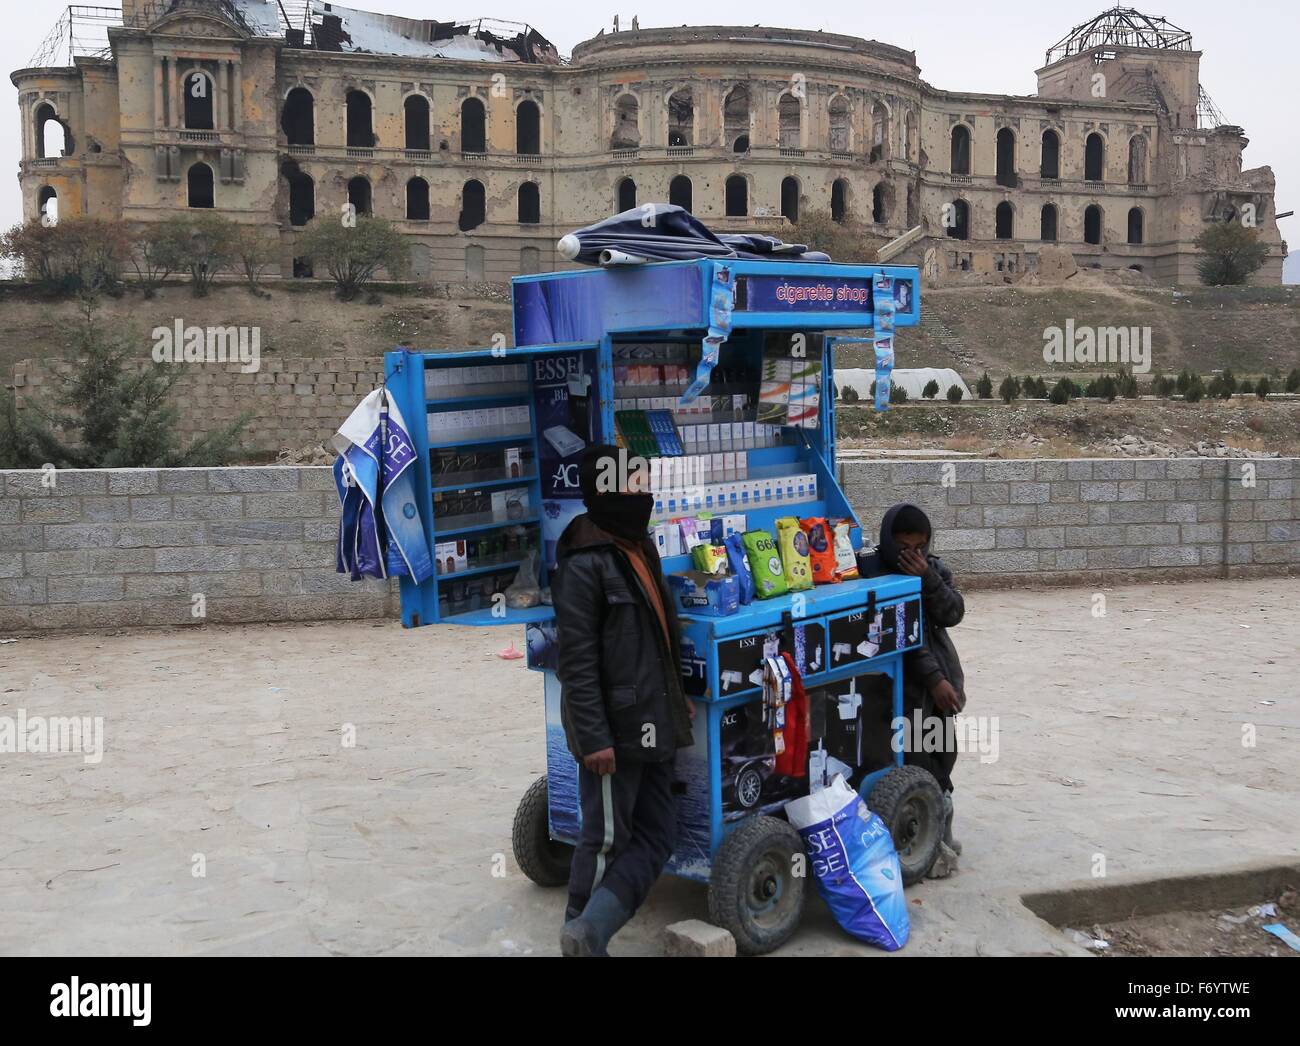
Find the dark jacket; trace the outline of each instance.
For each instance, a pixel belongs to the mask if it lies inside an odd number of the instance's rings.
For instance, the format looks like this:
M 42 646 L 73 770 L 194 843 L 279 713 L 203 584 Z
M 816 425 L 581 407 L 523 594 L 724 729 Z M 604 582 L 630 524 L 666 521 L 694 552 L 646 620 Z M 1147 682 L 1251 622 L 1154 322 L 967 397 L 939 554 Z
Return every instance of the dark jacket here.
M 557 570 L 552 586 L 558 644 L 558 677 L 561 684 L 561 716 L 570 750 L 576 759 L 612 746 L 618 759 L 657 761 L 669 759 L 678 748 L 692 744 L 691 724 L 682 683 L 680 653 L 676 641 L 669 645 L 650 600 L 624 551 L 585 514 L 575 518 L 564 531 L 557 546 Z M 653 543 L 646 539 L 644 546 L 649 565 L 656 578 L 673 638 L 679 636 L 677 619 Z
M 905 702 L 908 708 L 929 706 L 925 700 L 931 687 L 940 679 L 947 679 L 958 692 L 965 696 L 963 670 L 955 647 L 947 631 L 961 622 L 964 616 L 964 600 L 954 583 L 952 574 L 939 557 L 932 554 L 932 537 L 926 548 L 926 557 L 931 569 L 921 578 L 924 627 L 923 642 L 919 649 L 904 655 L 904 682 Z M 900 504 L 889 509 L 882 520 L 879 543 L 875 550 L 860 559 L 860 570 L 866 577 L 903 573 L 898 564 L 898 548 L 892 537 L 894 519 L 905 506 Z

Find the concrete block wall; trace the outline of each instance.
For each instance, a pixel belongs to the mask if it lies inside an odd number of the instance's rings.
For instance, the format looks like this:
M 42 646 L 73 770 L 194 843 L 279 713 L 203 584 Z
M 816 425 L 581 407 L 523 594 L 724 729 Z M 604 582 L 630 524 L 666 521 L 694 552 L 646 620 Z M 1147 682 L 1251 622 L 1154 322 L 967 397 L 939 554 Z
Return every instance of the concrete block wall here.
M 397 587 L 388 581 L 351 582 L 334 570 L 338 507 L 328 467 L 272 467 L 54 472 L 52 487 L 41 471 L 0 472 L 0 633 L 56 629 L 386 617 L 399 614 Z M 937 528 L 936 549 L 970 587 L 1013 584 L 1074 583 L 1267 573 L 1300 574 L 1300 458 L 1246 461 L 1217 459 L 876 461 L 844 463 L 842 480 L 865 526 L 872 531 L 887 505 L 909 500 L 927 509 Z M 204 596 L 205 617 L 192 614 L 197 595 Z M 1253 483 L 1243 483 L 1247 465 L 1254 467 Z
M 866 529 L 876 527 L 886 506 L 910 501 L 927 510 L 937 530 L 935 549 L 954 569 L 982 584 L 1011 581 L 1085 583 L 1089 580 L 1300 572 L 1300 459 L 973 460 L 912 462 L 878 461 L 842 463 L 842 482 Z
M 399 612 L 395 584 L 379 581 L 352 582 L 334 571 L 338 519 L 337 497 L 329 468 L 221 468 L 57 471 L 49 487 L 42 471 L 0 471 L 0 633 L 33 630 L 380 617 Z M 203 597 L 205 616 L 197 619 L 192 612 L 198 595 Z

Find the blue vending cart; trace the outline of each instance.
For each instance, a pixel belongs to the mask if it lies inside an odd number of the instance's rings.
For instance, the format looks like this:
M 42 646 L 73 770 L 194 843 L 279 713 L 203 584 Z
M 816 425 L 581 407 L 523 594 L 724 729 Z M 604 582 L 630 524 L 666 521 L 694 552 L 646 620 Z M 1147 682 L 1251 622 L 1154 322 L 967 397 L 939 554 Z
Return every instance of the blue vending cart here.
M 919 280 L 916 268 L 703 259 L 517 277 L 513 282 L 514 345 L 451 353 L 399 349 L 386 356 L 386 381 L 410 425 L 420 460 L 416 492 L 438 572 L 422 585 L 401 579 L 403 624 L 525 625 L 528 667 L 542 673 L 548 769 L 523 798 L 514 825 L 514 852 L 524 872 L 541 885 L 563 885 L 579 829 L 577 770 L 561 729 L 553 612 L 547 604 L 528 606 L 527 589 L 546 589 L 559 536 L 582 508 L 576 465 L 588 444 L 617 442 L 649 460 L 656 503 L 652 524 L 666 576 L 692 569 L 685 533 L 775 531 L 781 517 L 847 521 L 852 547 L 864 539 L 835 467 L 833 332 L 876 328 L 875 298 L 889 294 L 894 327 L 913 326 L 919 319 Z M 749 604 L 721 617 L 699 594 L 678 604 L 685 690 L 697 707 L 694 745 L 678 753 L 679 835 L 669 871 L 708 884 L 711 919 L 733 932 L 741 952 L 769 952 L 794 933 L 805 899 L 800 837 L 781 815 L 786 802 L 809 791 L 809 780 L 843 773 L 890 826 L 908 884 L 930 871 L 942 836 L 942 796 L 926 771 L 904 765 L 895 737 L 901 731 L 903 654 L 921 643 L 920 579 L 897 575 L 841 581 Z M 811 771 L 798 777 L 777 774 L 774 740 L 761 715 L 762 664 L 780 651 L 791 655 L 808 695 Z

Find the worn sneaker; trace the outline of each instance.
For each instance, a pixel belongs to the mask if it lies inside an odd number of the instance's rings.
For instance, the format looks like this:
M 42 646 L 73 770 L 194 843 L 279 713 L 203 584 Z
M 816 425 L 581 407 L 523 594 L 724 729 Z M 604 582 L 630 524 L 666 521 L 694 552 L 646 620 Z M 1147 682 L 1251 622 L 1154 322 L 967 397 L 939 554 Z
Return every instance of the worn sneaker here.
M 608 953 L 596 928 L 580 916 L 567 922 L 562 929 L 560 937 L 561 952 L 564 957 L 607 957 Z

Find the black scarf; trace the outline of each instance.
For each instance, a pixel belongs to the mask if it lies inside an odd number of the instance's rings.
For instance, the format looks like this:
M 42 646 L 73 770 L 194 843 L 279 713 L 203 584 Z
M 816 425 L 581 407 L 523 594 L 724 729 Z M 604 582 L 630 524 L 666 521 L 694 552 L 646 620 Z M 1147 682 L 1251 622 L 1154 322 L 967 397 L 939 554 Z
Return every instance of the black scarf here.
M 639 542 L 645 540 L 654 502 L 652 494 L 599 493 L 585 499 L 588 517 L 601 529 L 618 538 Z

